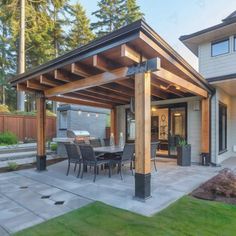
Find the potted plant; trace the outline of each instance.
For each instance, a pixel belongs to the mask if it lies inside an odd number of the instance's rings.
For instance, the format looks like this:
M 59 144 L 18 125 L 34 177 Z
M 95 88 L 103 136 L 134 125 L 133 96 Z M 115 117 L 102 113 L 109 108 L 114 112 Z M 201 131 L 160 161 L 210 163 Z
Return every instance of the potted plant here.
M 181 166 L 190 166 L 191 164 L 191 145 L 187 143 L 187 142 L 184 138 L 180 139 L 178 144 L 177 147 L 177 164 Z

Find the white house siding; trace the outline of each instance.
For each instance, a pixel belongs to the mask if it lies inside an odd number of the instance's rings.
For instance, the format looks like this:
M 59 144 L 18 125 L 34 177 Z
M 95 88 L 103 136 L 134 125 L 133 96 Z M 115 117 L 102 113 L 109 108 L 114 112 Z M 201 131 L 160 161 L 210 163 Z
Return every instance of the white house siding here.
M 236 153 L 233 152 L 233 146 L 236 145 L 236 121 L 235 123 L 236 115 L 236 98 L 233 97 L 224 92 L 222 89 L 218 88 L 216 89 L 216 93 L 214 96 L 212 100 L 212 154 L 212 159 L 213 163 L 218 164 L 219 164 L 226 159 L 233 156 L 236 156 Z M 221 102 L 227 105 L 227 152 L 225 152 L 221 154 L 219 154 L 219 102 Z
M 199 46 L 198 51 L 199 49 L 199 72 L 206 78 L 216 77 L 226 75 L 232 74 L 236 73 L 236 51 L 234 51 L 234 48 L 233 43 L 234 37 L 232 35 L 230 38 L 230 52 L 227 54 L 217 56 L 213 57 L 211 55 L 211 42 L 200 45 Z
M 193 97 L 189 98 L 185 98 L 168 100 L 160 101 L 152 103 L 152 105 L 160 105 L 178 103 L 182 103 L 186 102 L 187 104 L 188 112 L 187 117 L 188 117 L 187 121 L 188 125 L 187 129 L 188 139 L 188 143 L 190 143 L 192 147 L 191 154 L 192 158 L 192 162 L 199 162 L 200 160 L 201 146 L 201 110 L 196 109 L 200 103 L 200 98 L 196 97 Z M 128 106 L 121 106 L 117 107 L 117 131 L 118 133 L 123 132 L 125 138 L 126 134 L 125 119 L 126 114 L 125 110 L 130 107 Z M 200 105 L 199 108 L 201 107 Z

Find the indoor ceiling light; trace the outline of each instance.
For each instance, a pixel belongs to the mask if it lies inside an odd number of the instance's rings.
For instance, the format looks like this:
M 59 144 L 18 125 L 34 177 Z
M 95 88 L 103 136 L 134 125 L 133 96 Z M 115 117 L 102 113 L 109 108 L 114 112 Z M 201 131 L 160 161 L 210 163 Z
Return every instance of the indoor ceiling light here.
M 181 113 L 174 113 L 174 116 L 179 117 L 177 116 L 181 116 Z

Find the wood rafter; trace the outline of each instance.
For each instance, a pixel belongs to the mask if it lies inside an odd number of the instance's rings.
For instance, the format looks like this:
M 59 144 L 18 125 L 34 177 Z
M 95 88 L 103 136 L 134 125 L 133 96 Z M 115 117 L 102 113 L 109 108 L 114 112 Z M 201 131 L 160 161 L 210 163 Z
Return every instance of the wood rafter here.
M 93 92 L 87 91 L 83 90 L 85 91 L 75 92 L 80 97 L 84 99 L 96 101 L 101 102 L 106 102 L 116 104 L 122 105 L 120 104 L 125 104 L 124 101 L 116 99 L 111 99 L 111 98 L 104 95 L 100 96 L 102 95 L 94 94 Z
M 127 96 L 133 97 L 134 95 L 134 90 L 130 89 L 118 84 L 105 84 L 101 86 L 99 86 L 105 89 L 107 89 L 113 92 L 119 93 L 120 94 L 125 96 L 129 95 Z
M 46 77 L 42 75 L 40 77 L 40 84 L 41 84 L 53 87 L 55 86 L 59 86 L 63 84 L 55 80 L 51 80 Z
M 35 93 L 35 90 L 33 89 L 28 88 L 27 85 L 23 84 L 17 84 L 16 88 L 18 92 L 19 91 L 27 92 L 31 93 Z
M 110 72 L 106 72 L 96 75 L 72 82 L 53 88 L 49 89 L 45 91 L 45 96 L 48 97 L 54 96 L 71 92 L 87 89 L 93 87 L 102 85 L 120 80 L 128 78 L 126 77 L 128 69 L 127 67 L 123 67 L 118 69 L 117 69 Z
M 186 95 L 183 92 L 178 89 L 177 89 L 174 87 L 169 87 L 169 84 L 157 79 L 158 78 L 152 78 L 151 81 L 153 87 L 154 85 L 154 87 L 162 90 L 175 95 L 180 97 L 184 97 Z
M 142 58 L 140 54 L 127 45 L 125 44 L 124 43 L 121 47 L 121 57 L 128 59 L 136 63 L 140 63 Z
M 99 87 L 95 87 L 97 88 L 91 88 L 86 91 L 90 91 L 94 93 L 95 94 L 108 97 L 111 99 L 118 99 L 123 101 L 124 102 L 128 102 L 130 101 L 130 97 L 128 96 L 124 96 L 124 95 L 119 93 L 119 92 L 112 91 L 112 92 L 108 89 L 103 88 Z
M 111 109 L 113 106 L 109 104 L 94 102 L 83 100 L 81 99 L 73 98 L 65 96 L 53 96 L 52 98 L 51 96 L 49 100 L 65 103 L 72 104 L 82 105 L 96 107 Z
M 157 77 L 165 82 L 173 84 L 179 86 L 180 88 L 185 90 L 191 93 L 205 98 L 208 96 L 208 92 L 207 91 L 184 79 L 162 68 L 158 71 L 152 73 L 157 76 Z
M 27 88 L 40 91 L 43 91 L 49 88 L 50 87 L 46 86 L 34 81 L 29 81 L 28 79 L 27 84 Z
M 69 67 L 69 72 L 72 72 L 70 73 L 75 74 L 82 77 L 87 77 L 91 76 L 91 68 L 87 68 L 89 67 L 85 65 L 83 65 L 80 63 L 72 63 Z
M 54 71 L 54 79 L 59 81 L 66 82 L 73 82 L 74 80 L 69 77 L 68 74 L 67 74 L 61 70 L 59 69 L 55 70 Z
M 187 69 L 180 63 L 177 61 L 171 56 L 162 48 L 156 43 L 151 39 L 144 34 L 145 33 L 140 32 L 139 38 L 140 37 L 147 45 L 148 43 L 148 46 L 153 48 L 157 53 L 163 57 L 170 63 L 176 67 L 179 71 L 188 76 L 188 78 L 192 80 L 195 83 L 201 86 L 202 84 L 196 76 L 195 73 L 192 73 Z M 167 44 L 164 46 L 169 47 Z M 202 79 L 203 81 L 203 78 Z
M 100 70 L 106 72 L 104 71 L 109 71 L 115 69 L 115 65 L 111 61 L 104 57 L 100 55 L 95 55 L 92 57 L 93 67 L 94 67 Z

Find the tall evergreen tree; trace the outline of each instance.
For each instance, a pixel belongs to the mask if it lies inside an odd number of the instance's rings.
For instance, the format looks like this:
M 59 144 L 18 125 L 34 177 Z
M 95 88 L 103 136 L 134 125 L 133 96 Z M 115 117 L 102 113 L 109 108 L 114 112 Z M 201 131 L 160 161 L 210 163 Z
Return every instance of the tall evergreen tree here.
M 90 20 L 87 18 L 86 13 L 81 4 L 77 3 L 77 4 L 71 6 L 71 14 L 72 18 L 73 18 L 71 22 L 72 26 L 71 31 L 70 29 L 68 40 L 67 38 L 68 47 L 70 50 L 81 46 L 86 44 L 91 41 L 95 37 L 93 33 L 90 28 Z
M 138 20 L 145 16 L 144 15 L 141 11 L 139 6 L 137 4 L 136 0 L 125 0 L 123 7 L 124 15 L 123 20 L 122 18 L 122 23 L 123 25 L 127 25 L 137 20 Z
M 15 73 L 16 62 L 15 59 L 15 50 L 14 45 L 11 44 L 11 37 L 9 23 L 9 14 L 6 10 L 4 6 L 0 5 L 0 87 L 1 85 L 0 94 L 0 103 L 4 104 L 8 104 L 11 109 L 15 109 L 15 101 L 14 103 L 15 97 L 16 99 L 15 93 L 8 84 L 7 81 L 7 77 Z
M 92 15 L 96 15 L 94 16 L 99 20 L 91 24 L 92 29 L 96 32 L 97 36 L 100 37 L 117 29 L 121 27 L 122 22 L 121 22 L 124 9 L 123 8 L 124 4 L 124 0 L 100 0 L 98 3 L 98 10 L 92 13 Z

